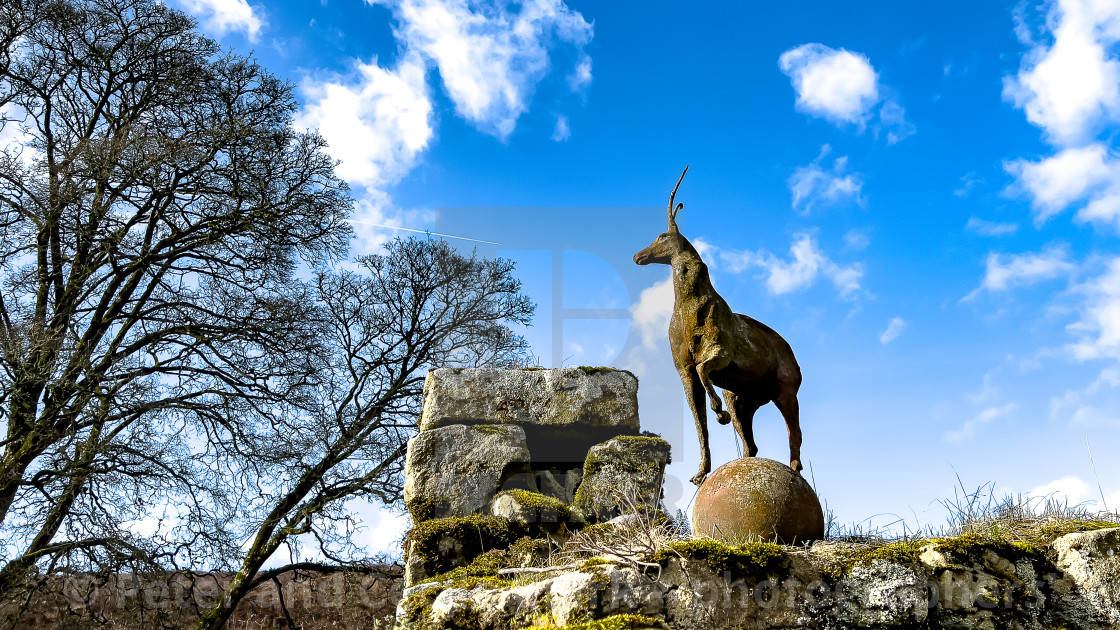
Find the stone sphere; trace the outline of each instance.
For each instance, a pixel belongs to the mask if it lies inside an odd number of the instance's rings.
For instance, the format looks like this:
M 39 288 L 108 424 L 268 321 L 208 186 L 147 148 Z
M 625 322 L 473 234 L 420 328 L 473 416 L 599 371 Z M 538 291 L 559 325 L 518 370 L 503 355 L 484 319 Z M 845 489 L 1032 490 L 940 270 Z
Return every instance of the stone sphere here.
M 823 512 L 819 501 L 810 485 L 787 465 L 773 460 L 754 457 L 735 460 L 716 469 L 700 487 L 694 505 L 692 522 L 694 534 L 706 536 L 729 544 L 752 539 L 792 544 L 822 539 L 824 534 Z

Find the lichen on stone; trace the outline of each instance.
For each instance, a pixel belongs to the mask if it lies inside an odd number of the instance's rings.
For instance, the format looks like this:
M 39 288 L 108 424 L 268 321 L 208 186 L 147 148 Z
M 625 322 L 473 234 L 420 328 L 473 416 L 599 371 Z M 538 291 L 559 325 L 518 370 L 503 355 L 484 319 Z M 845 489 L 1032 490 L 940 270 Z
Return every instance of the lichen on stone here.
M 493 549 L 505 549 L 526 533 L 522 527 L 505 519 L 494 517 L 473 515 L 474 516 L 433 519 L 417 524 L 407 534 L 409 562 L 414 563 L 421 569 L 424 578 L 441 574 L 462 566 L 456 557 L 449 557 L 444 547 L 457 546 L 458 554 L 469 563 L 486 551 Z
M 437 514 L 444 512 L 448 509 L 448 501 L 444 498 L 422 497 L 415 497 L 406 501 L 406 508 L 410 515 L 414 524 L 421 523 L 435 518 Z
M 653 628 L 666 628 L 664 621 L 640 615 L 626 614 L 620 614 L 593 621 L 564 625 L 556 630 L 645 630 Z
M 752 542 L 734 546 L 710 539 L 669 542 L 654 554 L 654 561 L 664 566 L 673 558 L 683 558 L 702 561 L 719 573 L 728 571 L 735 575 L 743 575 L 761 578 L 777 573 L 787 566 L 788 556 L 785 548 L 778 544 L 761 542 Z

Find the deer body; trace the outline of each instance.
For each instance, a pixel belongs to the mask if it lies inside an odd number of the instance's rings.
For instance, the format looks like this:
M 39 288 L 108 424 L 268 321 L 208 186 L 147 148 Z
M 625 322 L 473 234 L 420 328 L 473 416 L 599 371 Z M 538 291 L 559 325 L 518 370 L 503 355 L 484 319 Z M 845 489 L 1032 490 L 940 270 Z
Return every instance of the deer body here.
M 758 450 L 753 435 L 753 415 L 763 405 L 774 401 L 788 425 L 792 469 L 801 472 L 800 456 L 801 436 L 797 396 L 802 374 L 789 344 L 771 328 L 745 315 L 735 314 L 712 286 L 707 267 L 692 244 L 679 232 L 674 217 L 683 205 L 673 208 L 675 187 L 669 203 L 669 230 L 633 257 L 636 264 L 667 264 L 672 267 L 675 303 L 669 329 L 669 338 L 673 358 L 695 419 L 701 447 L 701 469 L 691 481 L 699 486 L 711 470 L 711 463 L 705 402 L 707 398 L 721 425 L 731 422 L 747 447 L 747 456 L 754 457 Z M 727 410 L 723 409 L 715 388 L 722 388 Z

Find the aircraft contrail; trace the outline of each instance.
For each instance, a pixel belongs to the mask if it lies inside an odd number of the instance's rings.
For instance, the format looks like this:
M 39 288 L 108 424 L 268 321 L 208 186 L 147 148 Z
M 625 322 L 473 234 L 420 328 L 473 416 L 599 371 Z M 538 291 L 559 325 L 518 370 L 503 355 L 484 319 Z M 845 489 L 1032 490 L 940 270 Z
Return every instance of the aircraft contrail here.
M 501 245 L 501 243 L 453 235 L 434 232 L 427 230 L 414 229 L 398 226 L 379 224 L 364 221 L 348 220 L 352 223 L 399 230 L 421 233 L 439 236 L 447 238 L 451 238 L 496 245 Z

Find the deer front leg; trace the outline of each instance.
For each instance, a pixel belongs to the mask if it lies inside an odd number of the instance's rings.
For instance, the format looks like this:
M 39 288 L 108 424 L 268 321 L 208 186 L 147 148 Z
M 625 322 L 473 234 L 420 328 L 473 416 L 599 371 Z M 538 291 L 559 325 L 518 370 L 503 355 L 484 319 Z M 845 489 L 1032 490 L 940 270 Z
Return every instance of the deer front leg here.
M 698 377 L 693 369 L 684 369 L 680 372 L 686 396 L 695 420 L 701 451 L 701 462 L 700 471 L 690 480 L 694 485 L 700 486 L 706 478 L 711 469 L 711 459 L 709 443 L 709 437 L 704 402 L 705 390 Z
M 789 437 L 790 453 L 790 467 L 799 474 L 803 469 L 801 458 L 802 432 L 799 425 L 799 405 L 795 390 L 785 388 L 774 401 L 782 414 L 785 420 Z
M 711 381 L 710 375 L 712 372 L 726 367 L 729 361 L 726 357 L 717 357 L 703 361 L 696 366 L 696 370 L 700 381 L 708 396 L 711 407 L 716 416 L 717 421 L 721 424 L 726 425 L 731 421 L 731 416 L 722 406 L 720 402 L 720 398 L 716 392 L 714 386 Z
M 733 427 L 745 444 L 747 457 L 755 457 L 758 451 L 758 447 L 754 439 L 753 430 L 753 417 L 759 406 L 753 399 L 741 397 L 730 390 L 724 390 L 723 393 L 725 402 L 731 415 Z

